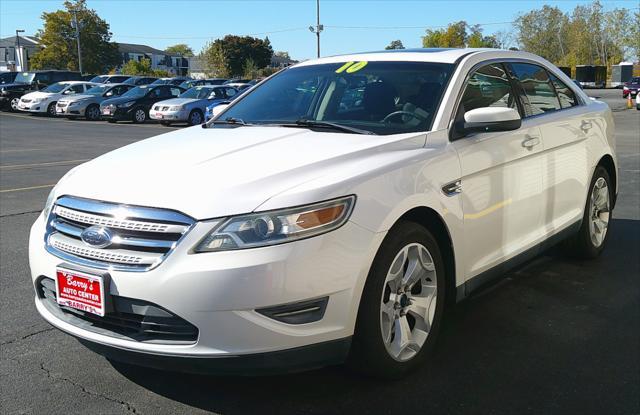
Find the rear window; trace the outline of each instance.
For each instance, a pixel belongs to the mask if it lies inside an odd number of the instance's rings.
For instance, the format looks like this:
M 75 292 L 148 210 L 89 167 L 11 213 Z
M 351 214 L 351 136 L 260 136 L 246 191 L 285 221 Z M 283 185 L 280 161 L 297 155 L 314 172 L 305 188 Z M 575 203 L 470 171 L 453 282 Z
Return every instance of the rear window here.
M 525 109 L 525 116 L 534 116 L 561 109 L 560 102 L 546 70 L 538 65 L 522 63 L 512 63 L 511 66 L 516 77 L 521 87 L 521 93 L 522 99 Z
M 574 93 L 569 87 L 556 77 L 554 75 L 550 75 L 551 80 L 554 86 L 559 100 L 562 108 L 569 108 L 577 105 L 578 104 Z

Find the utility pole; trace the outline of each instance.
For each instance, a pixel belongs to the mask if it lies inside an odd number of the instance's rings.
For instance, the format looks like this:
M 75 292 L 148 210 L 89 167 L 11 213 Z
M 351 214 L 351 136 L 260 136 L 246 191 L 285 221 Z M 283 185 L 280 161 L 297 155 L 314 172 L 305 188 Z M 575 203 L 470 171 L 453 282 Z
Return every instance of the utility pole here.
M 16 71 L 17 71 L 18 61 L 17 57 L 20 57 L 20 61 L 22 61 L 22 57 L 20 51 L 20 38 L 19 33 L 23 33 L 26 30 L 16 29 L 16 47 L 14 47 L 14 62 L 16 67 Z M 25 71 L 24 65 L 21 62 L 20 67 L 20 71 Z
M 317 37 L 317 56 L 319 59 L 320 55 L 320 34 L 323 30 L 323 25 L 320 24 L 320 0 L 316 0 L 317 23 L 315 27 L 313 26 L 309 26 L 309 30 L 313 33 L 315 33 Z
M 77 45 L 79 71 L 81 74 L 83 73 L 82 64 L 81 46 L 80 41 L 80 25 L 78 21 L 77 14 L 77 10 L 74 9 L 72 12 L 73 14 L 73 20 L 72 25 L 75 29 L 75 33 L 76 37 Z

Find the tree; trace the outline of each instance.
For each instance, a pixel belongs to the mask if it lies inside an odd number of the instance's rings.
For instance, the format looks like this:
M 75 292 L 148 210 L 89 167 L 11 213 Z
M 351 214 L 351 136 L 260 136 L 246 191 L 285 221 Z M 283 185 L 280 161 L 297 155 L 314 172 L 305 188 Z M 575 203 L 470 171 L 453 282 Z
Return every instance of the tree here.
M 401 40 L 393 40 L 389 45 L 385 47 L 386 50 L 390 50 L 405 49 L 405 48 Z
M 247 60 L 251 59 L 256 68 L 260 69 L 269 65 L 273 54 L 273 50 L 267 37 L 263 40 L 247 36 L 242 37 L 233 35 L 228 35 L 221 39 L 217 39 L 213 42 L 209 42 L 202 51 L 201 55 L 209 73 L 216 76 L 238 76 L 243 74 Z
M 156 70 L 152 69 L 151 60 L 146 58 L 144 58 L 139 61 L 134 59 L 129 60 L 123 65 L 121 69 L 121 73 L 125 75 L 140 76 L 147 76 L 166 77 L 170 76 L 170 72 L 163 70 Z
M 177 55 L 185 57 L 190 57 L 194 56 L 194 53 L 191 47 L 190 48 L 187 44 L 181 43 L 179 44 L 173 45 L 166 48 L 165 51 L 168 55 Z
M 494 36 L 483 36 L 481 27 L 478 25 L 470 26 L 464 20 L 450 24 L 447 28 L 434 30 L 430 29 L 426 29 L 426 35 L 422 37 L 423 43 L 423 47 L 452 48 L 472 47 L 477 48 L 495 48 L 499 47 L 498 42 Z
M 55 69 L 78 70 L 78 60 L 75 30 L 72 26 L 73 11 L 77 11 L 77 16 L 80 23 L 80 36 L 83 70 L 88 73 L 105 73 L 120 64 L 120 57 L 117 44 L 110 41 L 112 34 L 109 30 L 109 24 L 98 16 L 95 10 L 86 8 L 86 0 L 64 1 L 65 9 L 52 12 L 44 12 L 41 17 L 44 22 L 44 28 L 37 33 L 43 48 L 31 57 L 30 65 L 35 69 Z

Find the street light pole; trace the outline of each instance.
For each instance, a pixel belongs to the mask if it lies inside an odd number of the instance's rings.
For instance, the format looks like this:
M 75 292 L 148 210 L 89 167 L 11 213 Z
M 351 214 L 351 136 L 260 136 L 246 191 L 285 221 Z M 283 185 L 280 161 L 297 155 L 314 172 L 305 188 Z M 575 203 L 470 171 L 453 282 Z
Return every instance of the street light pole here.
M 323 25 L 320 24 L 320 4 L 319 0 L 316 0 L 317 23 L 315 27 L 313 26 L 309 26 L 309 30 L 313 33 L 315 33 L 317 37 L 317 56 L 319 59 L 320 55 L 320 34 L 323 30 Z
M 73 16 L 73 22 L 72 27 L 74 25 L 77 44 L 78 59 L 79 71 L 81 74 L 83 73 L 82 64 L 81 46 L 80 43 L 80 26 L 77 17 L 77 10 L 72 10 Z
M 26 30 L 16 29 L 16 47 L 14 47 L 14 60 L 16 68 L 15 69 L 17 70 L 18 61 L 17 57 L 20 57 L 20 61 L 22 61 L 22 57 L 20 53 L 20 38 L 19 33 L 24 33 L 25 31 Z M 24 72 L 25 68 L 23 68 L 23 64 L 20 65 L 20 70 Z

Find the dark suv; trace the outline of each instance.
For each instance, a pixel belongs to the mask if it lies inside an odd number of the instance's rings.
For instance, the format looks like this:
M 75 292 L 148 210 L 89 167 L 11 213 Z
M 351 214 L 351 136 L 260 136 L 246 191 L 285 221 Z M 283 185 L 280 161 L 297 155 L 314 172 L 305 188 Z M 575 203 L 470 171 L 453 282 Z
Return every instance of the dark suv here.
M 0 85 L 0 108 L 4 109 L 17 110 L 17 106 L 21 96 L 27 93 L 45 88 L 47 86 L 56 82 L 82 80 L 80 72 L 55 70 L 44 70 L 38 71 L 22 72 L 18 73 L 12 83 Z
M 4 72 L 0 73 L 0 84 L 6 84 L 13 83 L 14 80 L 17 75 L 17 72 L 11 71 L 9 72 Z
M 127 120 L 131 120 L 135 123 L 144 123 L 148 118 L 149 111 L 154 103 L 172 98 L 178 97 L 185 89 L 181 87 L 173 85 L 144 85 L 133 88 L 119 97 L 103 101 L 100 108 L 102 118 L 112 122 Z

